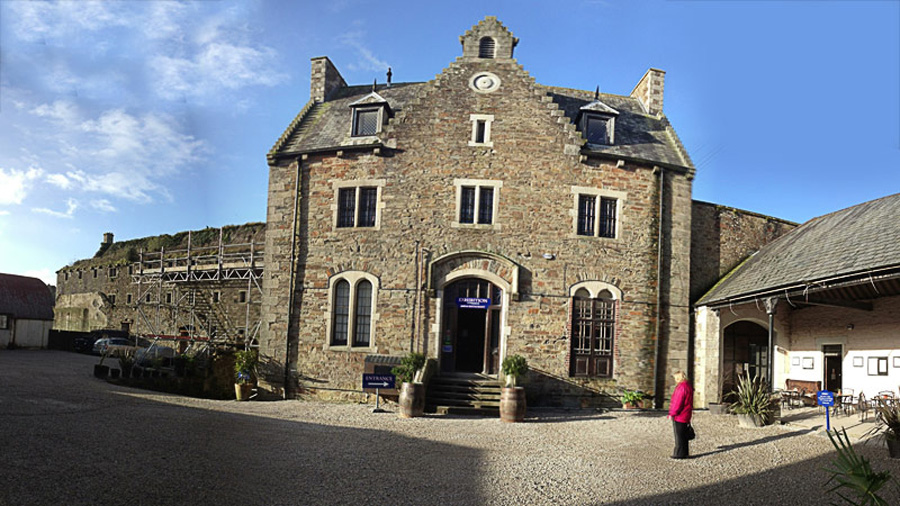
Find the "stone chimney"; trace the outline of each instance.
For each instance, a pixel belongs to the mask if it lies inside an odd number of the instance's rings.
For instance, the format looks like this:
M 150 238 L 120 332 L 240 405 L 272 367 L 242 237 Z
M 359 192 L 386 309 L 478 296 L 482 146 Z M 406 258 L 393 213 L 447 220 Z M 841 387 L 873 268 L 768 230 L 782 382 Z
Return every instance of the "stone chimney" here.
M 651 114 L 656 115 L 661 114 L 663 110 L 663 101 L 664 89 L 665 71 L 659 69 L 649 68 L 632 91 L 630 96 L 639 100 L 647 111 Z
M 110 232 L 108 232 L 103 234 L 103 240 L 101 244 L 101 246 L 107 246 L 111 245 L 114 241 L 114 234 Z
M 327 56 L 311 58 L 311 82 L 310 95 L 312 101 L 319 102 L 323 102 L 336 90 L 347 85 L 343 78 Z

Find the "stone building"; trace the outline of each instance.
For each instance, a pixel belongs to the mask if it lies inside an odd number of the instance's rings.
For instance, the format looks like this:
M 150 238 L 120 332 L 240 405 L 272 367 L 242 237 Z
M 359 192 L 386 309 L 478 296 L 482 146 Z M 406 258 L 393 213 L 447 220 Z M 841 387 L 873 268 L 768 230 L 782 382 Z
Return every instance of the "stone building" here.
M 173 341 L 177 338 L 228 343 L 250 342 L 256 338 L 259 327 L 265 224 L 252 223 L 243 225 L 193 231 L 115 242 L 112 233 L 105 234 L 99 250 L 92 258 L 77 261 L 57 271 L 57 296 L 54 329 L 83 332 L 98 330 L 121 330 L 150 339 Z
M 519 39 L 491 16 L 461 35 L 462 54 L 430 82 L 391 84 L 348 85 L 328 57 L 312 58 L 311 97 L 269 153 L 269 187 L 260 351 L 269 368 L 262 386 L 283 395 L 356 396 L 361 390 L 361 376 L 369 363 L 419 350 L 437 361 L 441 376 L 466 374 L 496 377 L 502 359 L 515 353 L 526 357 L 532 370 L 527 383 L 529 402 L 547 405 L 587 406 L 614 402 L 623 389 L 644 390 L 661 402 L 672 389 L 671 372 L 690 369 L 691 293 L 702 292 L 745 254 L 784 230 L 779 221 L 691 202 L 694 166 L 663 111 L 664 71 L 650 68 L 627 96 L 539 85 L 513 57 Z M 728 229 L 700 233 L 712 266 L 696 270 L 698 287 L 692 290 L 692 220 L 699 212 L 704 226 L 723 227 L 721 217 L 730 213 L 746 224 L 746 234 Z
M 897 338 L 900 316 L 900 195 L 896 194 L 812 219 L 769 244 L 730 272 L 696 303 L 695 387 L 699 406 L 718 401 L 723 393 L 730 391 L 738 374 L 747 373 L 769 379 L 775 388 L 805 388 L 810 392 L 821 389 L 845 393 L 852 402 L 862 393 L 870 398 L 882 391 L 896 393 L 900 380 L 900 349 Z

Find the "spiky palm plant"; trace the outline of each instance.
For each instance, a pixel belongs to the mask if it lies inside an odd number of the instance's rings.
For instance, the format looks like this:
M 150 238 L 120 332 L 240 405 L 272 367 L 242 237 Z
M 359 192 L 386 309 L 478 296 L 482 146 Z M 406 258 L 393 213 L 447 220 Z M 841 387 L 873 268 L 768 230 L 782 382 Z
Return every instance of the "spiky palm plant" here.
M 730 397 L 736 400 L 731 404 L 732 413 L 741 414 L 757 415 L 768 420 L 772 415 L 779 400 L 773 396 L 769 389 L 768 383 L 757 375 L 751 378 L 747 372 L 743 375 L 739 376 L 736 390 L 731 392 Z
M 867 459 L 858 455 L 853 448 L 844 428 L 840 433 L 836 428 L 833 436 L 830 430 L 828 436 L 837 452 L 837 459 L 833 461 L 831 466 L 824 469 L 832 475 L 825 484 L 835 483 L 827 492 L 835 493 L 847 504 L 862 506 L 885 506 L 889 503 L 876 493 L 892 478 L 887 471 L 877 472 L 873 471 Z M 849 492 L 846 496 L 844 492 Z

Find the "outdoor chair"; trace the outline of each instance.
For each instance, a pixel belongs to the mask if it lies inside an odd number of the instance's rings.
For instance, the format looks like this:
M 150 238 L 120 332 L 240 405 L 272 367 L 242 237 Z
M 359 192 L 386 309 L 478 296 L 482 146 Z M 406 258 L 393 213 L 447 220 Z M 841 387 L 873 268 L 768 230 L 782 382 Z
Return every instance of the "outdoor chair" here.
M 861 391 L 857 399 L 857 413 L 858 411 L 860 421 L 865 421 L 867 417 L 870 405 L 866 398 L 865 394 Z

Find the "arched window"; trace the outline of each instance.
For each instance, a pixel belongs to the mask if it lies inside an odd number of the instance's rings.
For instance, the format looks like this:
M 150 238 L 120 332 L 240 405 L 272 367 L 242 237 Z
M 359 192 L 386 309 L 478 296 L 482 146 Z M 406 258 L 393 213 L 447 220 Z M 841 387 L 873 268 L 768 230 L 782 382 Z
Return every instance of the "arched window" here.
M 601 290 L 594 298 L 586 288 L 582 287 L 575 291 L 572 299 L 571 376 L 612 377 L 613 371 L 613 352 L 615 344 L 616 314 L 616 301 L 610 290 Z
M 479 43 L 479 58 L 494 58 L 495 54 L 495 42 L 493 38 L 489 37 L 483 37 Z
M 377 279 L 370 274 L 361 272 L 345 272 L 335 277 L 331 282 L 328 344 L 330 348 L 368 349 L 372 346 L 373 320 Z

